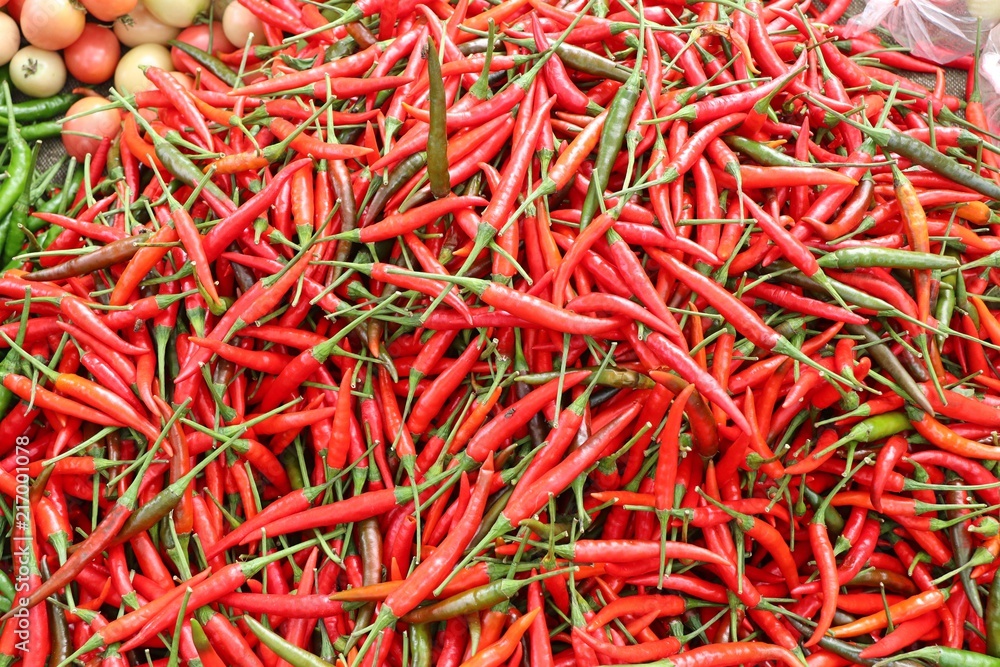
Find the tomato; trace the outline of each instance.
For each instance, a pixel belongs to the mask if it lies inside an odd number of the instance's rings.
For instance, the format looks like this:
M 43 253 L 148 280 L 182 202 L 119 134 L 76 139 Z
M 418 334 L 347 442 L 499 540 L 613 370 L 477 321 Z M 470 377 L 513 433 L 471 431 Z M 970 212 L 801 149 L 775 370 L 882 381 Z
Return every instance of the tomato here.
M 25 0 L 22 7 L 21 22 L 22 34 L 29 43 L 40 48 L 53 51 L 65 48 L 77 40 L 82 33 L 86 24 L 86 14 L 75 6 L 72 0 Z
M 130 94 L 151 88 L 152 84 L 145 76 L 143 69 L 150 66 L 154 66 L 169 72 L 173 67 L 169 52 L 164 46 L 157 44 L 144 44 L 128 51 L 121 58 L 115 70 L 114 81 L 115 88 L 124 95 Z
M 6 14 L 0 13 L 0 65 L 7 64 L 20 47 L 20 32 L 17 24 L 15 20 Z
M 186 28 L 177 36 L 176 41 L 186 43 L 209 53 L 228 52 L 235 50 L 233 44 L 226 38 L 221 23 L 215 22 L 210 30 L 208 25 L 197 25 Z M 182 64 L 178 58 L 177 54 L 182 53 L 175 47 L 171 47 L 171 55 L 175 69 L 182 69 Z
M 233 2 L 227 7 L 223 16 L 222 25 L 227 38 L 233 43 L 242 48 L 246 46 L 248 42 L 252 45 L 264 44 L 265 40 L 264 28 L 261 20 L 248 9 L 238 2 Z
M 66 80 L 66 69 L 61 57 L 58 53 L 41 49 L 35 46 L 27 46 L 16 52 L 10 62 L 10 75 L 11 81 L 16 88 L 25 94 L 32 97 L 49 97 L 57 93 L 64 87 Z
M 127 20 L 119 20 L 115 22 L 113 29 L 118 38 L 124 46 L 134 47 L 144 44 L 152 43 L 165 45 L 179 34 L 179 29 L 169 26 L 161 22 L 147 10 L 141 0 L 127 16 Z
M 25 0 L 9 0 L 6 6 L 7 11 L 16 21 L 20 21 L 21 11 Z
M 180 28 L 191 26 L 197 16 L 208 9 L 211 0 L 144 0 L 148 11 L 164 24 Z
M 109 100 L 99 96 L 89 96 L 79 100 L 71 106 L 66 115 L 69 119 L 63 124 L 62 140 L 68 154 L 81 162 L 98 148 L 102 138 L 114 139 L 118 135 L 121 125 L 120 111 L 113 108 L 100 108 L 110 106 Z M 71 118 L 80 114 L 88 114 L 77 118 Z
M 79 0 L 90 15 L 101 21 L 105 21 L 109 22 L 130 13 L 136 6 L 138 0 Z
M 106 82 L 113 76 L 120 57 L 120 43 L 111 29 L 90 23 L 86 27 L 84 32 L 78 40 L 65 49 L 64 55 L 69 73 L 83 83 L 94 85 Z

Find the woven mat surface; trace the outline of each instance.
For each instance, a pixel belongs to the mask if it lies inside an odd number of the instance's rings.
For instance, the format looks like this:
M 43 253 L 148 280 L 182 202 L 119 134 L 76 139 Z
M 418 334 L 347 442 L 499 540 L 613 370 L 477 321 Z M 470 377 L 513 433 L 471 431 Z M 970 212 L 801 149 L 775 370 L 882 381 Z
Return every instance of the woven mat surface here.
M 56 163 L 65 153 L 60 139 L 56 138 L 45 141 L 40 152 L 37 166 L 39 170 L 45 169 Z M 948 78 L 948 92 L 961 98 L 965 93 L 965 76 L 963 72 L 951 71 Z M 865 0 L 854 0 L 847 13 L 848 16 L 861 12 L 865 5 Z M 909 74 L 910 77 L 917 81 L 928 85 L 933 84 L 933 78 L 928 75 Z M 69 80 L 63 92 L 68 92 L 82 84 L 75 80 Z M 106 94 L 110 85 L 94 87 L 99 93 Z M 15 91 L 15 102 L 26 98 Z M 816 4 L 822 6 L 823 1 L 817 1 Z M 888 34 L 882 34 L 884 38 L 888 39 Z

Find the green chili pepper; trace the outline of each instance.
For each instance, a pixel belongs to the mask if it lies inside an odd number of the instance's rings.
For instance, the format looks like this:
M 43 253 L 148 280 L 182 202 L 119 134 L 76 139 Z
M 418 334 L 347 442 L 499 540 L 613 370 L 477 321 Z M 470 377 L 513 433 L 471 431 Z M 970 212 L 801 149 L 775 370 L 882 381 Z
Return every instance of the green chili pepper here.
M 550 539 L 564 534 L 568 535 L 572 527 L 571 524 L 562 522 L 552 523 L 545 523 L 535 519 L 526 519 L 520 522 L 520 526 L 530 529 L 534 533 L 546 539 Z M 544 440 L 544 435 L 542 440 L 533 446 L 539 446 Z
M 20 123 L 31 122 L 51 119 L 66 112 L 82 95 L 70 93 L 68 94 L 60 94 L 47 98 L 27 100 L 12 105 L 14 116 L 14 120 Z M 10 120 L 6 117 L 0 117 L 0 125 L 8 125 Z
M 56 667 L 67 661 L 73 652 L 72 637 L 67 619 L 63 609 L 52 602 L 46 601 L 49 631 L 48 666 Z M 50 573 L 46 559 L 41 559 L 40 568 L 43 579 L 48 579 Z
M 868 645 L 861 645 L 827 636 L 819 639 L 818 646 L 836 655 L 846 659 L 856 664 L 865 665 L 874 665 L 878 662 L 886 667 L 920 667 L 921 663 L 911 660 L 898 659 L 884 660 L 865 659 L 860 657 L 861 651 Z M 806 625 L 802 623 L 792 616 L 784 617 L 800 632 L 807 636 L 810 632 Z
M 193 643 L 200 652 L 212 649 L 211 644 L 207 636 L 204 631 L 202 623 L 196 619 L 191 619 L 190 622 Z M 207 611 L 207 608 L 200 608 L 199 613 L 204 609 Z
M 609 106 L 607 118 L 602 130 L 599 146 L 587 194 L 581 209 L 580 228 L 584 229 L 590 222 L 596 213 L 609 181 L 614 164 L 621 149 L 632 113 L 638 101 L 641 90 L 641 78 L 640 59 L 629 78 L 618 90 Z
M 226 194 L 211 180 L 205 180 L 205 174 L 178 148 L 167 140 L 154 138 L 154 148 L 156 156 L 167 170 L 175 177 L 189 187 L 195 188 L 204 182 L 204 190 L 223 200 L 227 198 Z M 153 137 L 160 137 L 154 133 Z
M 542 576 L 538 576 L 519 580 L 504 579 L 470 589 L 431 605 L 414 610 L 402 619 L 409 623 L 433 623 L 489 609 L 498 604 L 506 602 L 516 595 L 521 589 Z
M 13 110 L 10 100 L 9 86 L 5 83 L 3 87 L 4 95 L 7 105 L 7 116 L 10 129 L 7 139 L 11 152 L 11 160 L 7 171 L 9 176 L 0 187 L 0 220 L 6 219 L 28 184 L 31 172 L 32 153 L 27 142 L 19 132 L 13 117 Z M 5 244 L 10 224 L 8 219 L 6 226 L 0 230 L 0 242 Z
M 294 490 L 300 489 L 307 486 L 306 481 L 303 477 L 301 469 L 293 447 L 288 447 L 282 453 L 279 458 L 288 477 L 290 486 Z
M 121 160 L 121 137 L 120 132 L 111 143 L 109 147 L 106 162 L 106 173 L 109 175 L 124 176 L 123 166 Z
M 430 626 L 426 624 L 411 625 L 410 632 L 411 646 L 413 659 L 411 663 L 413 667 L 431 667 L 432 663 L 432 659 L 433 638 L 430 630 Z
M 363 225 L 368 224 L 383 210 L 389 199 L 413 177 L 427 163 L 427 155 L 424 151 L 409 156 L 398 164 L 389 173 L 385 181 L 375 192 L 370 202 L 364 208 L 364 214 Z
M 555 45 L 554 51 L 569 69 L 586 73 L 598 78 L 605 78 L 624 83 L 630 79 L 630 72 L 611 60 L 586 49 L 570 44 L 562 43 Z M 532 39 L 509 39 L 508 42 L 527 47 L 537 48 Z
M 6 356 L 0 363 L 0 415 L 6 415 L 7 411 L 17 398 L 12 391 L 3 385 L 3 379 L 10 373 L 17 373 L 21 363 L 21 356 L 15 349 L 9 349 Z M 14 341 L 19 346 L 24 344 L 24 337 L 28 330 L 28 316 L 31 310 L 30 294 L 26 294 L 24 307 L 21 311 L 21 318 Z M 6 595 L 5 583 L 10 583 L 10 579 L 0 580 L 0 594 Z
M 773 148 L 763 143 L 757 142 L 738 135 L 727 135 L 722 138 L 730 147 L 748 156 L 758 163 L 765 166 L 812 167 L 810 163 L 799 160 L 783 152 Z
M 321 659 L 309 651 L 300 648 L 290 643 L 276 633 L 270 630 L 249 615 L 245 615 L 243 619 L 251 630 L 263 644 L 273 651 L 278 657 L 286 661 L 294 667 L 335 667 L 330 663 Z
M 57 606 L 53 603 L 47 601 L 49 625 L 49 667 L 56 667 L 64 663 L 73 652 L 71 635 L 68 622 L 62 608 Z
M 948 520 L 954 522 L 947 529 L 947 533 L 952 546 L 954 562 L 959 572 L 960 581 L 972 608 L 978 616 L 984 617 L 984 611 L 978 588 L 971 577 L 971 568 L 970 561 L 973 556 L 973 550 L 971 536 L 968 530 L 971 524 L 971 518 L 968 510 L 960 509 L 950 509 L 945 511 L 945 515 Z M 952 488 L 944 492 L 944 499 L 947 504 L 955 506 L 967 505 L 966 492 L 959 477 L 947 480 L 946 484 Z
M 936 320 L 946 325 L 950 323 L 957 303 L 957 289 L 959 272 L 950 272 L 943 275 L 941 279 L 935 313 Z M 936 337 L 939 348 L 943 344 L 946 337 L 942 334 Z
M 211 73 L 231 87 L 236 87 L 238 83 L 238 74 L 222 61 L 211 54 L 200 49 L 192 45 L 179 41 L 172 40 L 169 44 L 173 47 L 178 49 L 189 56 Z
M 629 387 L 634 388 L 649 389 L 656 385 L 649 377 L 636 371 L 614 368 L 607 368 L 600 370 L 594 366 L 584 369 L 594 372 L 593 382 L 597 385 L 620 388 Z M 519 375 L 516 379 L 516 383 L 530 386 L 541 386 L 561 376 L 559 371 L 532 374 L 526 371 L 523 375 Z
M 22 139 L 27 142 L 34 141 L 56 137 L 62 133 L 63 125 L 56 121 L 45 121 L 37 123 L 26 125 L 19 128 L 19 134 Z M 9 130 L 7 136 L 0 136 L 0 142 L 11 142 Z M 9 126 L 9 121 L 5 125 Z
M 1000 577 L 994 577 L 988 595 L 984 618 L 986 641 L 986 653 L 995 658 L 1000 658 Z
M 323 62 L 326 63 L 334 61 L 357 51 L 359 47 L 358 43 L 351 36 L 345 36 L 329 46 L 324 50 Z
M 868 418 L 856 424 L 842 437 L 822 452 L 817 453 L 817 457 L 847 442 L 857 442 L 868 443 L 889 437 L 910 428 L 911 424 L 905 413 L 901 412 L 889 412 Z
M 923 167 L 960 185 L 967 187 L 995 200 L 1000 200 L 1000 185 L 979 175 L 953 159 L 941 153 L 935 148 L 913 137 L 893 130 L 856 125 L 881 147 L 902 156 Z
M 12 259 L 20 253 L 25 237 L 25 231 L 27 222 L 30 217 L 31 201 L 31 185 L 37 157 L 41 144 L 36 144 L 30 155 L 27 182 L 11 213 L 5 243 L 0 254 L 0 265 L 7 269 L 16 267 L 19 263 Z
M 12 601 L 15 595 L 15 587 L 9 576 L 0 570 L 0 597 L 9 601 Z
M 602 77 L 625 83 L 630 79 L 628 71 L 620 67 L 613 61 L 598 55 L 591 51 L 569 44 L 564 43 L 556 47 L 556 53 L 568 68 L 587 73 L 597 77 Z
M 810 489 L 804 487 L 803 492 L 804 498 L 815 508 L 823 507 L 823 512 L 824 522 L 827 526 L 828 530 L 831 535 L 838 535 L 843 531 L 845 524 L 844 520 L 837 509 L 824 502 L 824 498 Z
M 427 144 L 427 172 L 432 194 L 438 198 L 445 197 L 451 192 L 447 149 L 448 140 L 446 122 L 446 97 L 438 53 L 433 43 L 429 41 L 427 61 L 429 88 L 428 97 L 430 114 Z
M 859 307 L 885 314 L 896 311 L 892 305 L 885 301 L 833 279 L 829 279 L 830 284 L 844 300 Z M 812 279 L 800 273 L 789 273 L 781 276 L 781 281 L 809 289 L 810 291 L 827 293 L 825 289 Z
M 2 241 L 2 245 L 0 245 L 0 254 L 2 254 L 2 249 L 6 247 L 6 241 L 7 237 L 10 233 L 10 230 L 13 224 L 13 211 L 9 211 L 3 218 L 0 218 L 0 241 Z
M 918 650 L 903 654 L 899 657 L 910 658 L 917 658 L 925 660 L 939 667 L 1000 667 L 1000 659 L 990 656 L 969 651 L 941 646 L 929 646 Z
M 818 259 L 818 264 L 824 268 L 849 269 L 875 267 L 896 269 L 929 270 L 947 270 L 956 269 L 959 265 L 958 259 L 950 256 L 891 248 L 857 247 L 837 249 Z

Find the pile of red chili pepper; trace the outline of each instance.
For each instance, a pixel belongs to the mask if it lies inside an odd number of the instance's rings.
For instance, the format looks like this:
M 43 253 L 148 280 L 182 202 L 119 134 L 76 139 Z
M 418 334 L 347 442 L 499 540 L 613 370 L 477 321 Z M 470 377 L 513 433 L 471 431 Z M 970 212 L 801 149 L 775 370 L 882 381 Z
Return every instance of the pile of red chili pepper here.
M 152 68 L 153 89 L 113 100 L 122 111 L 122 133 L 89 157 L 80 180 L 52 206 L 15 207 L 20 256 L 0 277 L 0 429 L 2 525 L 10 540 L 2 560 L 0 665 L 218 666 L 654 664 L 675 667 L 733 667 L 746 664 L 995 667 L 1000 664 L 1000 480 L 1000 319 L 1000 148 L 985 128 L 972 60 L 966 101 L 945 93 L 943 70 L 865 36 L 847 40 L 836 25 L 848 2 L 529 0 L 362 0 L 336 9 L 293 0 L 238 0 L 264 21 L 267 43 L 220 55 L 176 45 L 198 84 L 192 91 Z M 7 123 L 12 165 L 29 154 L 12 114 Z

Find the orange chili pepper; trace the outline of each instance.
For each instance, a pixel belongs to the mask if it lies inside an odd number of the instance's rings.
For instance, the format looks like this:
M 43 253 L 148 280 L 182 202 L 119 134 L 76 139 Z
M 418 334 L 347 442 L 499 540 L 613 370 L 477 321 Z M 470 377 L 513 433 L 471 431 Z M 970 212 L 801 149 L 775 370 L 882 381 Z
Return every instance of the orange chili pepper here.
M 948 598 L 948 592 L 940 589 L 932 589 L 918 594 L 891 606 L 887 609 L 861 618 L 849 623 L 834 627 L 829 630 L 830 634 L 837 638 L 845 638 L 854 637 L 880 630 L 886 627 L 890 618 L 894 625 L 935 610 L 943 606 Z

